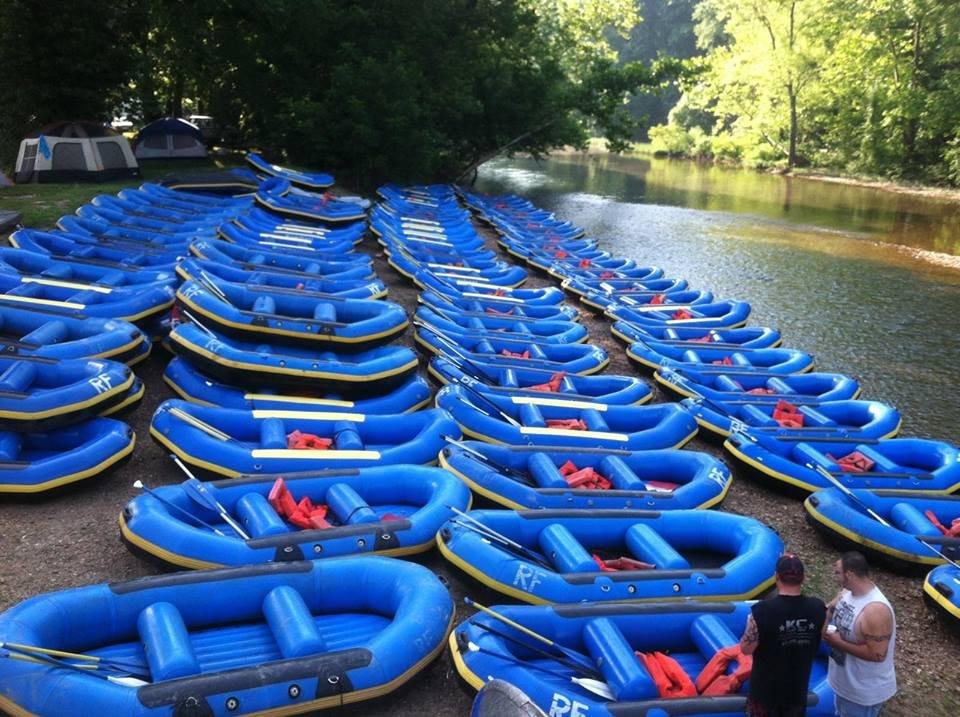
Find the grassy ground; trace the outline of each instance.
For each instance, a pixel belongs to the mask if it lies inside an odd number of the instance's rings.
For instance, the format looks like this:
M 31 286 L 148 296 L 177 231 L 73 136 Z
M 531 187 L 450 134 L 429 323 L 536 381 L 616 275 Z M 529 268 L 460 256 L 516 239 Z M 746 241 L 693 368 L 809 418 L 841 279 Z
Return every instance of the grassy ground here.
M 24 184 L 0 190 L 0 210 L 10 210 L 22 213 L 24 217 L 23 222 L 26 226 L 41 228 L 53 227 L 59 217 L 72 212 L 98 194 L 115 194 L 123 188 L 140 185 L 143 181 L 155 181 L 166 176 L 213 171 L 245 165 L 242 154 L 199 160 L 150 161 L 141 163 L 142 179 L 118 182 L 61 184 Z

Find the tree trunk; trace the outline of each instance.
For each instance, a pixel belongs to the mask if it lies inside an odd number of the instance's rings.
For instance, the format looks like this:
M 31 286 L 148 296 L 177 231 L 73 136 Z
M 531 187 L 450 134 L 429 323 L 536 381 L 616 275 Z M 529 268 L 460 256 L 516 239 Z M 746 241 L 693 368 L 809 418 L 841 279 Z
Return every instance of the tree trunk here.
M 795 167 L 797 163 L 797 143 L 798 127 L 797 104 L 797 98 L 792 83 L 787 86 L 790 109 L 790 124 L 789 139 L 788 162 L 788 168 L 791 169 Z
M 183 117 L 183 99 L 185 80 L 183 73 L 177 72 L 175 75 L 172 91 L 170 112 L 171 116 L 178 117 Z

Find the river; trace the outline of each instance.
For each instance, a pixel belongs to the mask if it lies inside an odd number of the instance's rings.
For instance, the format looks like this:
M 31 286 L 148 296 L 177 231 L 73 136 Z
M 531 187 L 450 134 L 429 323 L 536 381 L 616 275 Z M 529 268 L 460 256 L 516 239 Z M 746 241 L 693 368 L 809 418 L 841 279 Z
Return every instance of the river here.
M 539 162 L 528 159 L 498 160 L 482 166 L 475 189 L 488 193 L 517 193 L 579 225 L 614 254 L 664 268 L 667 276 L 687 278 L 694 289 L 710 289 L 716 297 L 746 299 L 752 306 L 751 324 L 779 327 L 786 346 L 812 352 L 818 370 L 841 372 L 861 379 L 864 398 L 882 400 L 898 407 L 904 416 L 903 434 L 960 440 L 960 204 L 874 189 L 701 165 L 691 162 L 605 155 L 564 154 Z

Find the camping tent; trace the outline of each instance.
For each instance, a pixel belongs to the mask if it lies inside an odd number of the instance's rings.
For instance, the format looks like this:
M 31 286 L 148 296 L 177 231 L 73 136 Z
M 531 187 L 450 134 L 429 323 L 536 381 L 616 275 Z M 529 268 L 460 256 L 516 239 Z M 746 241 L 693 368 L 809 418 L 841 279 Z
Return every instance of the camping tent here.
M 207 154 L 201 131 L 197 126 L 181 118 L 165 117 L 154 121 L 143 127 L 138 133 L 134 143 L 134 151 L 137 159 L 206 158 Z
M 16 183 L 38 183 L 88 181 L 96 182 L 139 177 L 140 173 L 136 159 L 126 139 L 108 126 L 86 121 L 63 121 L 48 125 L 30 134 L 21 142 L 14 176 Z

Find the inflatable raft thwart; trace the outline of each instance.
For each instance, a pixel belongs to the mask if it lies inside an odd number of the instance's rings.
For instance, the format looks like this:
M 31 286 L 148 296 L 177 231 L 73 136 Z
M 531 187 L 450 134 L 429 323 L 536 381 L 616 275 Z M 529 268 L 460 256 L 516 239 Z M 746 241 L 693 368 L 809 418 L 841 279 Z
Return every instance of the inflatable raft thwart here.
M 188 484 L 157 488 L 130 501 L 120 515 L 121 534 L 130 549 L 166 563 L 189 568 L 204 568 L 278 561 L 329 558 L 374 552 L 394 556 L 415 554 L 431 549 L 440 525 L 454 514 L 450 507 L 467 511 L 470 501 L 469 489 L 444 470 L 412 465 L 397 467 L 376 467 L 359 470 L 325 471 L 264 477 L 252 476 L 205 484 L 248 537 L 239 536 L 219 515 L 192 499 Z
M 604 374 L 587 376 L 534 369 L 507 368 L 460 359 L 455 356 L 437 356 L 431 359 L 428 365 L 428 373 L 441 384 L 464 383 L 486 395 L 513 398 L 536 396 L 585 401 L 593 400 L 614 405 L 638 405 L 648 402 L 652 397 L 652 392 L 648 384 L 640 378 Z
M 370 348 L 387 343 L 402 333 L 409 323 L 404 308 L 393 302 L 337 298 L 304 290 L 260 287 L 222 282 L 214 283 L 189 281 L 177 290 L 177 302 L 211 329 L 251 341 L 263 340 L 280 343 L 291 343 L 297 346 L 328 346 L 344 350 Z
M 830 373 L 781 374 L 758 371 L 742 371 L 733 367 L 720 373 L 699 372 L 693 368 L 660 368 L 653 376 L 662 388 L 674 396 L 682 398 L 704 398 L 730 406 L 761 403 L 776 403 L 782 400 L 813 406 L 821 402 L 854 399 L 860 395 L 861 389 L 857 381 L 842 374 Z
M 484 584 L 517 600 L 536 604 L 593 601 L 641 601 L 698 599 L 743 600 L 759 595 L 774 584 L 774 567 L 784 545 L 775 532 L 752 518 L 705 510 L 659 512 L 638 510 L 535 510 L 531 511 L 472 511 L 468 517 L 451 518 L 438 534 L 438 546 L 446 559 Z
M 944 557 L 953 560 L 960 558 L 960 496 L 917 494 L 912 491 L 882 490 L 854 490 L 855 500 L 836 488 L 829 488 L 810 495 L 804 503 L 808 522 L 832 541 L 848 549 L 856 549 L 871 555 L 873 559 L 899 569 L 913 569 L 944 563 Z M 867 507 L 882 518 L 886 525 L 867 513 Z
M 745 714 L 749 661 L 735 658 L 752 604 L 698 602 L 689 604 L 661 604 L 639 605 L 594 604 L 537 607 L 509 605 L 492 607 L 496 613 L 558 644 L 567 653 L 579 656 L 582 667 L 553 650 L 489 615 L 478 612 L 455 628 L 448 642 L 458 674 L 477 690 L 489 679 L 504 680 L 522 690 L 545 714 L 597 717 L 696 715 L 735 717 Z M 810 717 L 833 717 L 835 699 L 827 681 L 828 652 L 822 649 L 814 660 L 809 681 L 806 715 Z M 667 653 L 676 673 L 685 673 L 690 686 L 679 696 L 664 697 L 646 662 L 654 652 Z M 614 699 L 604 699 L 571 679 L 588 676 L 606 684 Z
M 145 715 L 296 714 L 350 704 L 389 693 L 412 678 L 438 655 L 451 626 L 453 608 L 448 592 L 431 572 L 417 564 L 377 557 L 363 557 L 347 560 L 277 563 L 222 570 L 169 574 L 126 582 L 74 588 L 29 599 L 0 615 L 0 639 L 10 652 L 21 656 L 37 654 L 15 644 L 101 657 L 94 670 L 66 667 L 78 663 L 63 657 L 42 657 L 34 661 L 0 659 L 0 709 L 13 714 L 75 714 L 79 704 L 87 714 Z
M 660 404 L 648 406 L 619 406 L 595 402 L 536 396 L 487 396 L 461 384 L 444 386 L 436 395 L 436 405 L 448 411 L 466 435 L 486 442 L 513 445 L 543 445 L 573 447 L 614 448 L 628 450 L 642 450 L 680 447 L 693 438 L 697 431 L 696 420 L 687 412 L 675 404 Z
M 789 437 L 785 440 L 775 436 L 756 436 L 749 432 L 732 434 L 723 445 L 748 475 L 791 491 L 806 493 L 833 486 L 816 468 L 827 471 L 849 488 L 908 490 L 921 493 L 951 493 L 960 489 L 960 452 L 955 446 L 941 441 L 913 438 L 873 440 L 855 438 L 848 440 L 807 438 L 801 441 Z
M 732 480 L 729 469 L 720 461 L 705 453 L 673 450 L 641 451 L 635 452 L 611 449 L 576 449 L 541 446 L 499 446 L 470 441 L 446 446 L 439 455 L 440 465 L 465 482 L 474 493 L 510 509 L 635 509 L 664 510 L 709 508 L 723 500 Z
M 461 436 L 456 424 L 444 410 L 427 410 L 405 415 L 367 416 L 358 413 L 281 410 L 245 411 L 207 407 L 172 399 L 160 405 L 153 416 L 150 433 L 161 446 L 177 455 L 184 461 L 210 474 L 231 477 L 247 474 L 280 474 L 297 471 L 399 464 L 425 464 L 435 462 L 443 442 L 440 435 Z
M 260 386 L 287 387 L 297 391 L 331 391 L 350 397 L 377 395 L 401 386 L 418 367 L 417 355 L 407 347 L 385 346 L 346 354 L 289 346 L 277 346 L 233 339 L 191 323 L 177 325 L 170 333 L 169 344 L 174 353 L 183 357 L 204 373 L 231 384 L 254 387 Z
M 25 495 L 36 494 L 100 475 L 118 465 L 133 452 L 136 437 L 128 425 L 120 421 L 104 418 L 95 418 L 50 432 L 16 432 L 0 431 L 0 495 Z
M 163 375 L 164 381 L 183 399 L 205 406 L 220 406 L 226 408 L 250 410 L 276 410 L 285 409 L 306 411 L 311 410 L 320 411 L 343 410 L 366 414 L 397 414 L 415 411 L 427 405 L 433 396 L 430 387 L 420 375 L 414 374 L 396 388 L 380 396 L 346 400 L 341 395 L 332 393 L 309 395 L 301 393 L 283 393 L 268 387 L 248 389 L 220 382 L 202 373 L 181 357 L 176 357 L 168 363 Z
M 704 436 L 722 440 L 735 431 L 749 430 L 753 435 L 771 435 L 783 438 L 793 437 L 796 441 L 811 437 L 823 440 L 834 438 L 846 440 L 853 438 L 875 439 L 892 437 L 900 431 L 901 413 L 889 405 L 875 401 L 852 400 L 823 402 L 807 405 L 801 402 L 796 403 L 783 399 L 777 402 L 742 403 L 731 405 L 706 399 L 693 398 L 683 400 L 680 404 L 694 415 L 699 425 L 705 429 Z
M 960 568 L 950 564 L 946 564 L 934 568 L 925 579 L 923 587 L 925 601 L 943 620 L 950 628 L 960 634 Z

